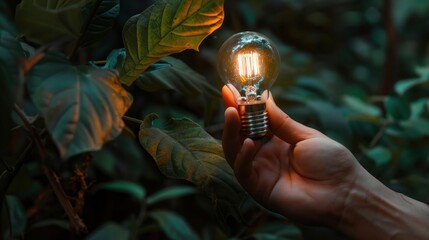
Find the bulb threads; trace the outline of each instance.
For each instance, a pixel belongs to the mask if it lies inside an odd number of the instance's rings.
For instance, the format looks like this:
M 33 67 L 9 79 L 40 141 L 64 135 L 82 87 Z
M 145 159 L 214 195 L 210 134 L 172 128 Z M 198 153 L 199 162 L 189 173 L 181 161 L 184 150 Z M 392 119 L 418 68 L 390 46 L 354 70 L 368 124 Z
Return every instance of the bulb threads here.
M 241 123 L 241 133 L 243 136 L 255 139 L 261 138 L 265 136 L 268 130 L 268 116 L 266 110 L 266 103 L 257 103 L 259 104 L 247 105 L 239 105 L 238 107 Z

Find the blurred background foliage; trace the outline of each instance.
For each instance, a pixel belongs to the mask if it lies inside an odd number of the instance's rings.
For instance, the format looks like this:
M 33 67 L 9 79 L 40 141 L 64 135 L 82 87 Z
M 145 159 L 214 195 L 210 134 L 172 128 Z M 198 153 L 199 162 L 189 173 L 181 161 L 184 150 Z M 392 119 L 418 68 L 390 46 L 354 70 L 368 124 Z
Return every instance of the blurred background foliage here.
M 141 119 L 153 111 L 160 117 L 153 125 L 160 126 L 171 117 L 187 117 L 199 124 L 216 139 L 222 138 L 223 112 L 219 92 L 209 90 L 213 87 L 221 90 L 222 84 L 215 68 L 217 50 L 225 39 L 239 31 L 258 31 L 272 38 L 279 48 L 282 61 L 281 72 L 271 91 L 277 104 L 293 118 L 319 130 L 348 147 L 370 173 L 395 190 L 429 204 L 429 45 L 429 1 L 407 0 L 225 0 L 225 20 L 223 26 L 203 42 L 199 52 L 187 51 L 172 56 L 183 61 L 174 73 L 156 72 L 160 64 L 177 60 L 165 59 L 149 68 L 140 78 L 191 78 L 199 84 L 184 88 L 174 87 L 166 90 L 139 88 L 139 80 L 127 89 L 134 95 L 134 103 L 126 115 Z M 343 239 L 340 234 L 324 229 L 293 225 L 281 217 L 267 211 L 249 212 L 248 227 L 236 226 L 234 222 L 223 222 L 230 227 L 231 233 L 221 231 L 211 202 L 186 181 L 167 178 L 161 174 L 151 156 L 141 148 L 136 137 L 140 125 L 128 121 L 126 129 L 118 138 L 104 145 L 102 150 L 76 157 L 67 163 L 53 163 L 63 179 L 72 179 L 65 190 L 76 200 L 83 183 L 88 184 L 81 216 L 91 232 L 86 239 L 125 239 L 129 237 L 141 239 L 264 239 Z M 12 235 L 19 239 L 43 239 L 48 233 L 51 239 L 69 239 L 80 238 L 70 233 L 61 209 L 43 177 L 38 163 L 30 160 L 18 173 L 8 191 L 7 202 L 10 217 L 2 213 L 0 231 L 12 231 Z M 107 37 L 80 52 L 79 58 L 94 63 L 107 58 L 113 49 L 123 48 L 121 34 L 123 25 L 129 17 L 147 8 L 154 1 L 121 1 L 120 13 Z M 13 18 L 13 10 L 19 1 L 8 0 L 0 5 Z M 87 181 L 79 181 L 73 177 L 81 168 Z M 16 144 L 25 145 L 23 140 Z

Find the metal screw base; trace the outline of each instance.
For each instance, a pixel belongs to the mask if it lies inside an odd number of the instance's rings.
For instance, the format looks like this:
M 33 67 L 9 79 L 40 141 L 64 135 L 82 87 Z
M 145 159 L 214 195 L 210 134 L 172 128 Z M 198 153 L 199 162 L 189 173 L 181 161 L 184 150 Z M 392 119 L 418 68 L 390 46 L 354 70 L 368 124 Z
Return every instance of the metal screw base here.
M 241 121 L 241 132 L 243 136 L 255 139 L 261 138 L 265 136 L 268 130 L 268 116 L 266 110 L 265 112 L 266 107 L 265 103 L 258 103 L 260 104 L 248 105 L 239 105 L 238 108 Z

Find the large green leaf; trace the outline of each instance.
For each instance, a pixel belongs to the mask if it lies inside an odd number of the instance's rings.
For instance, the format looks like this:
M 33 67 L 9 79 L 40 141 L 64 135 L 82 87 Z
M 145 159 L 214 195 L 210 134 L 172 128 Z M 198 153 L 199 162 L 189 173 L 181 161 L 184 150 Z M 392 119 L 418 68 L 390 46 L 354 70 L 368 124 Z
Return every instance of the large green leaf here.
M 182 239 L 191 240 L 195 240 L 199 239 L 197 235 L 187 223 L 184 218 L 177 214 L 169 211 L 158 210 L 150 212 L 149 216 L 157 221 L 166 236 L 171 240 L 184 240 Z
M 141 144 L 155 160 L 163 174 L 171 178 L 184 179 L 192 182 L 212 200 L 215 206 L 216 212 L 224 230 L 228 232 L 239 230 L 239 226 L 244 223 L 241 214 L 245 211 L 244 206 L 250 198 L 242 188 L 235 178 L 232 170 L 224 158 L 223 151 L 220 143 L 213 138 L 195 123 L 187 119 L 175 120 L 173 119 L 168 122 L 163 129 L 153 128 L 151 124 L 152 120 L 156 119 L 155 115 L 150 115 L 145 118 L 144 122 L 141 126 L 139 136 Z
M 99 40 L 112 28 L 114 20 L 118 16 L 120 9 L 120 5 L 119 0 L 101 0 L 98 6 L 91 6 L 90 9 L 97 7 L 96 11 L 87 28 L 83 30 L 86 32 L 82 32 L 83 36 L 80 46 L 84 47 L 92 44 Z
M 174 90 L 185 96 L 195 96 L 203 94 L 208 95 L 220 96 L 220 91 L 206 81 L 205 77 L 193 70 L 180 60 L 172 57 L 165 57 L 155 64 L 154 70 L 144 72 L 137 78 L 136 84 L 142 89 L 148 91 L 170 90 Z
M 97 150 L 106 142 L 118 136 L 124 125 L 121 117 L 132 103 L 132 98 L 121 86 L 115 71 L 85 66 L 71 66 L 64 55 L 54 53 L 48 55 L 32 68 L 28 76 L 28 87 L 32 100 L 41 113 L 63 159 L 83 152 Z
M 45 44 L 65 37 L 69 37 L 77 39 L 80 36 L 82 27 L 86 20 L 89 13 L 88 8 L 94 0 L 60 0 L 56 1 L 36 0 L 24 0 L 16 7 L 16 15 L 15 17 L 17 26 L 21 34 L 22 34 L 30 41 L 39 44 Z
M 189 49 L 198 50 L 200 44 L 207 36 L 220 27 L 223 21 L 223 0 L 162 0 L 155 3 L 140 14 L 133 16 L 126 22 L 123 32 L 123 36 L 126 52 L 126 58 L 121 70 L 121 81 L 129 85 L 146 69 L 153 63 L 157 62 L 160 58 Z

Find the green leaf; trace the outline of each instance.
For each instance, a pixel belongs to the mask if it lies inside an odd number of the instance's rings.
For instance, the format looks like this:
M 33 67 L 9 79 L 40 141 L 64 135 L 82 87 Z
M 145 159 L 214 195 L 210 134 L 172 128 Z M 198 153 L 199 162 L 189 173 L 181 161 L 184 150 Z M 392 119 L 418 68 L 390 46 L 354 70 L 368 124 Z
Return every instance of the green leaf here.
M 155 211 L 151 211 L 149 215 L 158 222 L 161 228 L 170 240 L 184 240 L 182 239 L 191 240 L 196 240 L 199 238 L 196 234 L 192 229 L 181 216 L 173 212 L 160 210 Z
M 26 227 L 27 221 L 26 215 L 23 207 L 20 201 L 17 197 L 11 195 L 7 195 L 6 198 L 8 209 L 10 221 L 12 233 L 15 237 L 23 236 Z
M 174 186 L 162 189 L 155 193 L 149 196 L 146 201 L 148 205 L 151 205 L 168 199 L 177 198 L 191 194 L 194 194 L 196 191 L 194 187 L 184 186 Z
M 425 86 L 429 85 L 429 78 L 420 78 L 416 79 L 413 79 L 400 81 L 396 83 L 394 87 L 396 92 L 400 95 L 402 95 L 406 93 L 412 89 L 419 86 Z
M 104 183 L 99 184 L 95 187 L 94 191 L 102 190 L 106 190 L 116 192 L 125 193 L 130 195 L 134 197 L 139 201 L 143 201 L 146 195 L 146 190 L 141 186 L 133 182 L 127 181 L 117 180 L 119 181 L 115 181 Z
M 189 49 L 198 50 L 200 44 L 207 36 L 220 27 L 223 21 L 223 0 L 171 0 L 167 1 L 158 1 L 141 13 L 132 17 L 126 22 L 123 32 L 123 36 L 126 52 L 126 58 L 121 70 L 121 81 L 130 86 L 140 74 L 152 64 L 156 62 L 163 57 Z
M 427 118 L 429 111 L 429 98 L 421 98 L 411 103 L 411 107 L 410 105 L 411 110 L 411 114 L 410 118 L 414 119 L 418 118 L 422 118 L 426 117 Z
M 96 42 L 102 38 L 112 27 L 115 19 L 118 15 L 120 10 L 120 5 L 119 0 L 100 0 L 100 4 L 97 9 L 94 16 L 90 21 L 88 27 L 84 33 L 80 46 L 81 47 L 85 47 L 90 45 Z M 89 9 L 92 11 L 93 6 L 91 5 Z M 97 2 L 98 0 L 94 1 Z
M 84 0 L 80 1 L 72 0 L 50 1 L 42 0 L 24 0 L 17 6 L 15 19 L 18 29 L 29 41 L 39 44 L 45 44 L 67 37 L 77 39 L 81 34 L 82 27 L 85 22 L 90 11 L 85 11 L 93 0 Z
M 382 166 L 388 163 L 390 160 L 392 156 L 390 151 L 384 147 L 378 146 L 377 147 L 370 149 L 368 149 L 365 153 L 369 158 L 373 160 L 377 167 L 378 166 Z
M 188 119 L 172 119 L 161 129 L 152 127 L 151 122 L 158 117 L 152 114 L 147 116 L 141 126 L 139 134 L 140 143 L 148 152 L 153 157 L 162 173 L 170 178 L 185 179 L 193 183 L 213 201 L 217 216 L 225 232 L 238 231 L 240 225 L 245 224 L 242 216 L 245 204 L 249 203 L 250 198 L 237 181 L 232 170 L 224 158 L 223 151 L 220 143 L 203 130 L 200 126 Z
M 206 81 L 205 77 L 193 70 L 180 60 L 172 57 L 165 57 L 155 64 L 155 69 L 151 71 L 146 71 L 139 76 L 136 83 L 141 89 L 148 91 L 170 90 L 174 90 L 185 96 L 195 96 L 203 94 L 206 95 L 221 96 L 220 91 Z
M 72 66 L 62 54 L 48 54 L 29 72 L 27 85 L 33 102 L 44 117 L 47 127 L 60 152 L 61 158 L 65 159 L 81 153 L 100 149 L 104 143 L 118 136 L 122 130 L 124 124 L 121 118 L 132 102 L 132 98 L 121 86 L 115 71 L 102 69 L 86 66 Z
M 90 235 L 85 238 L 87 240 L 110 240 L 129 239 L 130 234 L 129 230 L 116 223 L 115 223 L 110 222 L 105 224 L 93 231 Z
M 125 49 L 121 48 L 122 49 L 115 49 L 110 52 L 106 60 L 106 64 L 101 68 L 106 69 L 110 69 L 108 68 L 115 69 L 119 69 L 117 68 L 121 65 L 125 58 L 126 54 Z
M 388 114 L 390 116 L 397 120 L 405 120 L 409 118 L 411 114 L 411 110 L 410 106 L 407 102 L 400 98 L 392 96 L 390 96 L 385 99 L 384 104 Z
M 404 131 L 403 132 L 404 135 L 411 137 L 414 139 L 425 136 L 429 136 L 429 119 L 417 118 L 415 119 L 411 119 L 406 121 L 402 121 L 400 124 Z
M 361 100 L 357 98 L 352 96 L 345 95 L 344 94 L 343 99 L 344 104 L 352 110 L 352 115 L 364 115 L 377 117 L 382 115 L 380 109 L 372 105 L 362 101 Z

